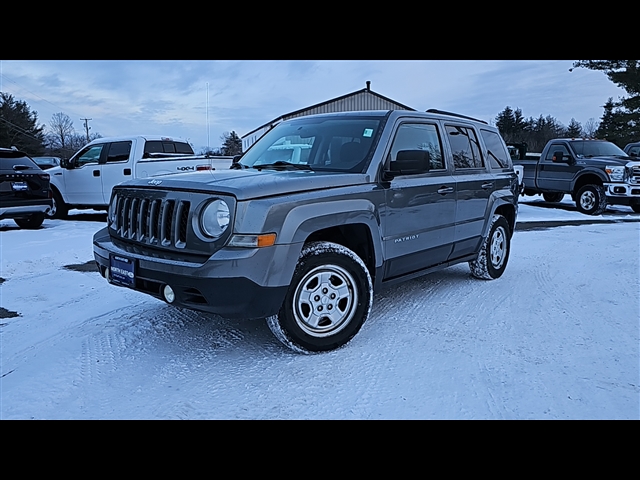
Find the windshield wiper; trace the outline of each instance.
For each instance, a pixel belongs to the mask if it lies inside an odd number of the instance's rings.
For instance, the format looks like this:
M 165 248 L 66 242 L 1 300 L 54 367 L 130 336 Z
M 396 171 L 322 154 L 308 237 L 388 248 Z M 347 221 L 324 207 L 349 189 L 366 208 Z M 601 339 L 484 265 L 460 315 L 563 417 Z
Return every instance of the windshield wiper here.
M 265 164 L 255 165 L 251 167 L 259 170 L 263 168 L 292 168 L 298 170 L 313 170 L 308 164 L 300 164 L 292 163 L 284 161 L 279 161 L 269 164 Z

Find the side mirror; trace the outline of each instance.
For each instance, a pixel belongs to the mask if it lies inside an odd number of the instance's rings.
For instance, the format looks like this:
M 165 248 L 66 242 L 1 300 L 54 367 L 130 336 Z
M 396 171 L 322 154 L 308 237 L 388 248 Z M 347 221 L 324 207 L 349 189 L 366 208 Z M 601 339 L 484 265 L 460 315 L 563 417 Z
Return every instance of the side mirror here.
M 395 161 L 390 162 L 390 173 L 393 175 L 402 175 L 426 173 L 430 168 L 430 153 L 423 150 L 402 150 L 397 153 Z
M 555 163 L 562 163 L 563 161 L 563 152 L 561 151 L 557 151 L 553 153 L 552 161 Z
M 63 168 L 67 169 L 71 169 L 73 168 L 73 164 L 71 163 L 69 159 L 62 158 L 60 161 L 60 167 Z
M 232 160 L 232 164 L 235 164 L 239 162 L 242 157 L 242 155 L 235 155 Z

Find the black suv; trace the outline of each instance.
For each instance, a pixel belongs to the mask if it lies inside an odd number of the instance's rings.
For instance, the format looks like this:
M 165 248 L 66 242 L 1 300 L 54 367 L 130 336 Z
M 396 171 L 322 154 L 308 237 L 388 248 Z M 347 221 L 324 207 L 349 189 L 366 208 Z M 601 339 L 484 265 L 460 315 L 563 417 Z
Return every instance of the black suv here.
M 37 228 L 41 226 L 45 218 L 45 213 L 52 205 L 49 174 L 44 172 L 26 153 L 13 149 L 0 148 L 0 219 L 11 218 L 22 228 Z

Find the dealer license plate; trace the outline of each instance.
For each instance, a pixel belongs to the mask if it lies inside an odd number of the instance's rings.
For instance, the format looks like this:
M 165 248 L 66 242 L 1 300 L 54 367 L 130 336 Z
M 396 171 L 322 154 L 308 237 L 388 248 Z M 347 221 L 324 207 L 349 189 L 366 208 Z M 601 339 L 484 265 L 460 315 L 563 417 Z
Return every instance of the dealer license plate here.
M 121 255 L 110 254 L 110 278 L 112 283 L 123 286 L 132 287 L 135 285 L 135 260 L 120 256 Z

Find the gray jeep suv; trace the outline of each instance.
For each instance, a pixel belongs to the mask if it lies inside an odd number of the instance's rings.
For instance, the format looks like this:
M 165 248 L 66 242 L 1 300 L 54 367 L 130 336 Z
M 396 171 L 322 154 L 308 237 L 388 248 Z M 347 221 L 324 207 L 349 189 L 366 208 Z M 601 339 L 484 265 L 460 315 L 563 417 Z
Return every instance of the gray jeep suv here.
M 517 214 L 518 182 L 507 148 L 496 128 L 478 120 L 451 113 L 430 110 L 424 113 L 407 111 L 378 111 L 350 112 L 301 117 L 278 124 L 250 148 L 229 170 L 200 172 L 128 181 L 113 189 L 106 227 L 94 234 L 94 257 L 103 275 L 110 283 L 147 293 L 174 305 L 214 313 L 229 318 L 264 318 L 278 339 L 297 352 L 327 351 L 344 345 L 357 333 L 369 315 L 376 289 L 466 261 L 475 277 L 491 280 L 500 277 L 506 268 Z M 289 146 L 304 147 L 305 156 L 293 155 Z

